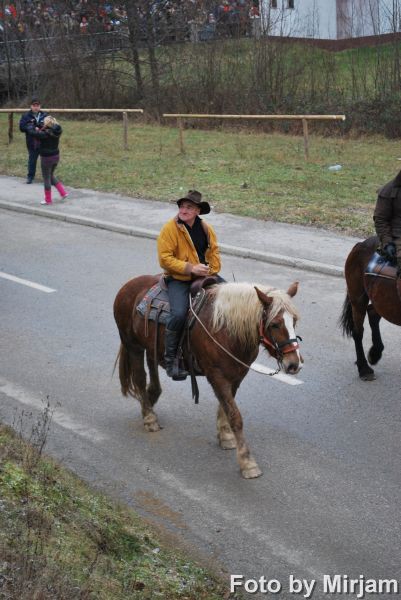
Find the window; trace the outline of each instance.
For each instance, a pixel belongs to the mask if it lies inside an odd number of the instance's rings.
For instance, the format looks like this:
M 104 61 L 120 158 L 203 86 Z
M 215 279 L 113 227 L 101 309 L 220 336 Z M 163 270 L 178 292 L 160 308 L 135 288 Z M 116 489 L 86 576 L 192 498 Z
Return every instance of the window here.
M 288 0 L 288 8 L 290 9 L 294 9 L 294 4 L 295 0 Z
M 271 8 L 276 9 L 277 9 L 277 0 L 271 0 Z

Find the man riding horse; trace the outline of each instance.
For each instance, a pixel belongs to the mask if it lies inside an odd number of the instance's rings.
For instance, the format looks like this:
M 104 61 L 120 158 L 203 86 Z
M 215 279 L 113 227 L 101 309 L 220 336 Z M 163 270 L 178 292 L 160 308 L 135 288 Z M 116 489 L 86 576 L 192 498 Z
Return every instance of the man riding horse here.
M 380 251 L 383 256 L 391 261 L 396 259 L 397 263 L 397 277 L 401 280 L 401 170 L 396 177 L 380 189 L 377 200 L 374 212 L 374 221 L 375 229 L 380 241 Z
M 222 278 L 217 275 L 221 267 L 220 255 L 216 235 L 213 228 L 198 216 L 210 213 L 210 204 L 202 200 L 201 192 L 190 190 L 187 195 L 177 200 L 179 210 L 177 215 L 166 223 L 161 230 L 157 241 L 159 262 L 165 274 L 165 280 L 168 290 L 170 309 L 170 316 L 166 326 L 165 335 L 165 363 L 167 375 L 177 380 L 185 380 L 189 373 L 181 367 L 173 371 L 174 364 L 182 331 L 186 320 L 189 307 L 189 292 L 192 281 L 197 278 L 212 275 L 217 276 L 217 281 L 222 282 Z

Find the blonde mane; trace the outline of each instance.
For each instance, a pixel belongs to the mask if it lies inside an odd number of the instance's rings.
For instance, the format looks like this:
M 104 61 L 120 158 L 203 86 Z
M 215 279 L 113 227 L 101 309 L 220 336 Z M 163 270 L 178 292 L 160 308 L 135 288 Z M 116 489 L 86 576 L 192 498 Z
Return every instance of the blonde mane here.
M 265 294 L 274 299 L 269 311 L 268 324 L 274 319 L 281 310 L 288 311 L 296 320 L 300 317 L 287 292 L 263 285 L 246 283 L 228 283 L 216 286 L 216 294 L 213 307 L 212 322 L 212 327 L 215 332 L 226 326 L 230 334 L 238 339 L 238 344 L 253 346 L 257 345 L 259 340 L 258 326 L 262 315 L 263 307 L 256 293 L 255 286 Z

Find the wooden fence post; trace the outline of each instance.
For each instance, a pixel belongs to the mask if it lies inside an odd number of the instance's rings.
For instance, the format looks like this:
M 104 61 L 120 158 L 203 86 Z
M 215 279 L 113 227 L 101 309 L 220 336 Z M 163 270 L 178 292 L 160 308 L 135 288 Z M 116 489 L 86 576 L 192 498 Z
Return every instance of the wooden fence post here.
M 308 130 L 308 126 L 307 119 L 303 118 L 302 121 L 303 128 L 304 146 L 304 150 L 305 160 L 308 160 L 309 156 L 309 143 Z
M 185 153 L 184 142 L 183 127 L 183 123 L 181 118 L 178 118 L 177 121 L 179 129 L 179 135 L 180 149 L 180 153 L 183 154 Z
M 128 150 L 128 117 L 127 112 L 123 111 L 123 144 L 124 150 Z
M 13 112 L 10 112 L 8 116 L 8 144 L 11 144 L 13 140 Z

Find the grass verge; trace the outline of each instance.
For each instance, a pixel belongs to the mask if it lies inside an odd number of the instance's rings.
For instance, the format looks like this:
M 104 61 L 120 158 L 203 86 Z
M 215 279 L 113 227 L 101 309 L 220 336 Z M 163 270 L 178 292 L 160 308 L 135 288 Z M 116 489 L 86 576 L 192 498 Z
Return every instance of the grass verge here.
M 143 124 L 131 120 L 129 132 L 129 151 L 122 148 L 122 124 L 116 121 L 80 122 L 62 119 L 64 133 L 61 139 L 61 162 L 57 172 L 68 186 L 89 188 L 101 191 L 167 201 L 178 197 L 189 189 L 199 189 L 218 211 L 275 221 L 328 228 L 341 232 L 358 235 L 370 235 L 373 231 L 372 216 L 378 188 L 394 176 L 400 167 L 400 142 L 379 137 L 354 139 L 339 135 L 331 138 L 314 135 L 310 136 L 310 160 L 306 162 L 303 156 L 303 137 L 294 135 L 270 134 L 228 129 L 210 131 L 189 129 L 185 131 L 185 155 L 180 155 L 177 129 Z M 0 172 L 4 174 L 25 176 L 27 154 L 23 135 L 16 132 L 13 144 L 6 144 L 6 115 L 0 115 L 1 131 L 5 132 L 0 142 Z M 342 164 L 342 170 L 335 172 L 328 170 L 329 165 Z M 340 131 L 341 125 L 333 122 L 333 130 Z
M 103 496 L 94 492 L 80 480 L 48 458 L 42 456 L 43 442 L 47 432 L 42 430 L 33 442 L 26 442 L 4 425 L 0 425 L 0 598 L 16 598 L 20 600 L 47 599 L 67 600 L 96 598 L 100 600 L 147 599 L 220 600 L 228 597 L 226 585 L 216 577 L 172 550 L 168 550 L 159 543 L 154 532 L 131 510 L 115 504 Z

